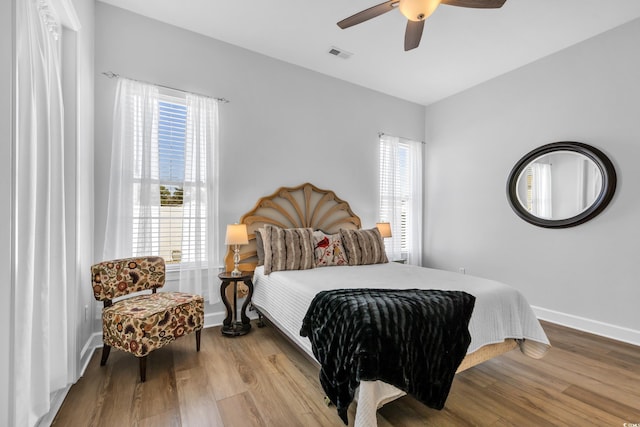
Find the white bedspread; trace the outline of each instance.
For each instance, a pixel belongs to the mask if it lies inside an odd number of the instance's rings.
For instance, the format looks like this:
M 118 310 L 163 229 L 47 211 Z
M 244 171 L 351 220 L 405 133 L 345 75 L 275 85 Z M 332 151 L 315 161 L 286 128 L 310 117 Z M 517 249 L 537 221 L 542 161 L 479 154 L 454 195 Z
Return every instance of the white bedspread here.
M 549 341 L 527 301 L 516 289 L 499 282 L 451 272 L 394 263 L 360 266 L 340 266 L 316 268 L 309 270 L 272 272 L 269 276 L 263 274 L 263 267 L 255 268 L 253 304 L 308 354 L 313 357 L 310 340 L 299 335 L 303 319 L 314 296 L 322 290 L 346 288 L 407 288 L 453 290 L 464 291 L 476 297 L 475 307 L 469 324 L 469 330 L 472 338 L 467 353 L 471 353 L 488 344 L 500 343 L 509 338 L 524 339 L 521 350 L 530 357 L 541 357 L 549 346 Z M 385 403 L 405 394 L 399 389 L 379 381 L 362 381 L 356 396 L 358 403 L 355 422 L 355 427 L 376 426 L 376 410 Z

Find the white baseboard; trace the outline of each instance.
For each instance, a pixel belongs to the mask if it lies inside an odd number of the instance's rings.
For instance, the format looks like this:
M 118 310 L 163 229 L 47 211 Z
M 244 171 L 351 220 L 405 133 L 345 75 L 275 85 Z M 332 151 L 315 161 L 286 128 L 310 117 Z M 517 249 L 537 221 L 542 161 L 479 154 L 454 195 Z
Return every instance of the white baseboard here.
M 547 321 L 574 329 L 613 339 L 635 345 L 640 346 L 640 330 L 636 330 L 581 317 L 539 307 L 532 306 L 534 312 L 539 319 Z
M 80 356 L 80 363 L 79 378 L 83 375 L 92 356 L 96 348 L 102 347 L 102 332 L 98 333 L 93 333 L 89 338 L 83 347 Z
M 204 328 L 206 328 L 218 326 L 222 325 L 223 321 L 226 316 L 226 311 L 219 311 L 217 312 L 205 314 L 204 321 Z

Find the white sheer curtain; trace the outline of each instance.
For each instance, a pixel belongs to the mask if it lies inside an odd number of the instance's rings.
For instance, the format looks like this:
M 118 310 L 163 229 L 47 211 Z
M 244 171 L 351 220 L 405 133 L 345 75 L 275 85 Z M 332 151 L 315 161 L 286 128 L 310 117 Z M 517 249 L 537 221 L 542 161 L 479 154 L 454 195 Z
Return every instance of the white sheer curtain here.
M 112 150 L 107 215 L 103 256 L 103 260 L 127 257 L 141 254 L 157 256 L 159 248 L 158 236 L 160 200 L 158 148 L 158 108 L 159 92 L 156 86 L 119 77 L 117 86 L 113 120 Z
M 410 159 L 409 174 L 412 192 L 411 202 L 407 209 L 410 214 L 409 232 L 407 238 L 407 246 L 409 251 L 408 258 L 408 263 L 415 265 L 422 265 L 422 251 L 423 207 L 423 170 L 424 164 L 423 160 L 424 154 L 424 143 L 420 142 L 410 141 L 409 146 Z
M 531 187 L 531 213 L 540 218 L 548 219 L 552 219 L 552 190 L 551 165 L 549 164 L 535 162 L 530 165 L 530 173 L 532 178 Z
M 218 246 L 217 242 L 218 230 L 217 218 L 218 206 L 217 190 L 218 174 L 218 102 L 211 98 L 187 94 L 187 117 L 185 147 L 185 174 L 183 188 L 183 217 L 182 230 L 183 234 L 182 261 L 180 267 L 180 290 L 184 292 L 203 294 L 203 290 L 207 289 L 210 303 L 220 302 L 219 294 L 216 290 L 216 279 L 218 264 Z
M 577 212 L 582 212 L 591 206 L 602 190 L 602 176 L 597 166 L 589 159 L 579 159 L 576 160 L 578 174 L 577 181 Z
M 380 135 L 380 198 L 379 213 L 380 221 L 390 222 L 392 229 L 392 238 L 386 239 L 387 255 L 393 260 L 406 259 L 409 264 L 422 265 L 422 226 L 423 150 L 423 143 L 387 135 Z
M 69 385 L 70 380 L 68 344 L 67 274 L 66 270 L 64 164 L 63 113 L 59 50 L 59 27 L 44 1 L 23 0 L 16 2 L 17 56 L 16 83 L 15 206 L 15 251 L 13 340 L 12 345 L 13 366 L 11 384 L 13 408 L 10 417 L 16 426 L 33 426 L 50 408 L 50 393 Z

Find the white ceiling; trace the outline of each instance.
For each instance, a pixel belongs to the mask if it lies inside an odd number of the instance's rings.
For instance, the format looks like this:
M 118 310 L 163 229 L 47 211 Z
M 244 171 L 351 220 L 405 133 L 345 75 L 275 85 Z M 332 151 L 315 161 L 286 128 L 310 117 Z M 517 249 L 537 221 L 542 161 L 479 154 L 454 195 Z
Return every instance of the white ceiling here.
M 383 1 L 381 0 L 102 0 L 106 3 L 294 64 L 388 94 L 424 105 L 432 103 L 630 21 L 640 17 L 640 0 L 508 0 L 501 9 L 470 9 L 441 5 L 426 23 L 421 45 L 412 51 L 404 52 L 403 44 L 406 19 L 396 10 L 342 31 L 336 24 L 339 20 Z M 333 45 L 354 55 L 345 61 L 327 53 Z

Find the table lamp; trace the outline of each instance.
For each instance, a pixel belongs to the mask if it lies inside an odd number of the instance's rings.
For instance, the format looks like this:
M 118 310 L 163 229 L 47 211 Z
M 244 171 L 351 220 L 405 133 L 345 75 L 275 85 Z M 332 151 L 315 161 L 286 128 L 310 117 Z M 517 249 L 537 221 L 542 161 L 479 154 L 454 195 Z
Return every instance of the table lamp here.
M 238 267 L 240 259 L 240 251 L 239 246 L 248 244 L 248 236 L 246 224 L 229 224 L 227 226 L 225 242 L 226 245 L 233 245 L 234 251 L 234 269 L 231 273 L 232 276 L 239 276 L 243 274 Z
M 376 223 L 376 228 L 377 227 L 383 239 L 392 237 L 391 226 L 389 222 L 378 222 L 380 223 Z

